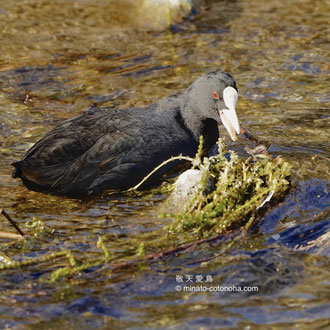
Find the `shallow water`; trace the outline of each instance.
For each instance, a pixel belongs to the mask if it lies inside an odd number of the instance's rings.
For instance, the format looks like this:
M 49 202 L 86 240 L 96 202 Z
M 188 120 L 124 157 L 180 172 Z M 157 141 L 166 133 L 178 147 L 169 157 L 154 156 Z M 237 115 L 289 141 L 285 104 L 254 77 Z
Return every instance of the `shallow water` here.
M 245 243 L 227 254 L 204 263 L 199 261 L 218 253 L 222 243 L 205 245 L 140 267 L 131 267 L 112 273 L 108 266 L 92 267 L 68 280 L 50 284 L 46 278 L 54 268 L 51 261 L 46 267 L 32 266 L 22 270 L 0 272 L 0 328 L 32 325 L 36 328 L 79 327 L 161 327 L 185 328 L 240 327 L 244 326 L 286 328 L 296 325 L 306 329 L 326 327 L 329 321 L 329 255 L 330 203 L 329 191 L 330 121 L 327 39 L 329 5 L 324 1 L 295 0 L 291 1 L 201 1 L 186 20 L 187 8 L 173 9 L 170 16 L 167 8 L 140 7 L 143 1 L 82 1 L 38 1 L 10 2 L 0 0 L 0 122 L 0 205 L 29 233 L 25 225 L 33 216 L 41 219 L 49 230 L 27 240 L 24 246 L 2 247 L 1 251 L 18 260 L 65 249 L 71 250 L 77 258 L 98 256 L 100 249 L 95 245 L 101 235 L 110 253 L 117 256 L 133 255 L 140 242 L 144 240 L 148 252 L 148 240 L 156 241 L 166 221 L 157 217 L 157 207 L 167 195 L 149 196 L 147 191 L 140 196 L 102 196 L 90 201 L 73 200 L 45 195 L 29 191 L 11 177 L 10 163 L 20 158 L 29 147 L 58 122 L 80 113 L 93 105 L 120 107 L 144 105 L 184 89 L 197 77 L 211 70 L 220 69 L 233 73 L 239 89 L 238 117 L 251 133 L 267 143 L 272 154 L 281 155 L 293 164 L 295 186 L 282 204 L 268 211 L 262 223 L 249 234 Z M 214 286 L 250 285 L 259 287 L 259 292 L 176 292 L 177 275 L 212 276 Z M 227 141 L 230 147 L 242 151 L 244 144 Z M 3 218 L 0 223 L 0 230 L 13 231 Z M 9 241 L 0 238 L 2 245 Z

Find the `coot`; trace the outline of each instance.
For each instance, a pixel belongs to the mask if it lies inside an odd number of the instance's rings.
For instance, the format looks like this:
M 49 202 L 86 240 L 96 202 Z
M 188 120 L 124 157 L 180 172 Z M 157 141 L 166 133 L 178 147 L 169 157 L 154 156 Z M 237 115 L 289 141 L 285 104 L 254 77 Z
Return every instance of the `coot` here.
M 151 105 L 145 107 L 115 110 L 110 108 L 92 109 L 80 115 L 65 121 L 54 128 L 32 147 L 21 160 L 12 164 L 15 168 L 13 178 L 19 177 L 29 189 L 59 195 L 74 197 L 96 194 L 109 189 L 125 190 L 137 184 L 158 165 L 170 157 L 179 155 L 194 156 L 197 150 L 200 136 L 204 136 L 204 148 L 208 149 L 215 144 L 219 136 L 218 125 L 223 124 L 234 141 L 240 129 L 235 109 L 238 97 L 235 80 L 230 74 L 223 72 L 211 72 L 199 78 L 182 94 L 171 96 Z M 177 165 L 173 163 L 155 173 L 151 181 L 160 177 L 168 168 Z

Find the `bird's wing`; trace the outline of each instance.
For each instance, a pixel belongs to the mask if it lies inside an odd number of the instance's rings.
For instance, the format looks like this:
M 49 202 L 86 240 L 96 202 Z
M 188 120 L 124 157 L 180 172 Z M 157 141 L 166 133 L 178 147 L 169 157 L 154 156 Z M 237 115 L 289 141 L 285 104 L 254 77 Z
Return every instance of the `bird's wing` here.
M 183 133 L 178 133 L 178 130 L 173 129 L 174 122 L 171 116 L 158 115 L 154 114 L 151 116 L 125 116 L 125 126 L 118 124 L 117 129 L 103 135 L 98 140 L 92 147 L 68 166 L 65 173 L 53 184 L 57 191 L 64 193 L 68 190 L 79 189 L 84 186 L 88 193 L 97 193 L 110 187 L 116 189 L 126 189 L 141 181 L 144 177 L 163 161 L 175 155 L 182 153 L 192 154 L 191 143 L 187 142 L 187 136 Z M 164 172 L 164 169 L 156 174 L 154 179 Z
M 28 151 L 22 160 L 13 164 L 16 168 L 14 173 L 14 177 L 21 177 L 44 186 L 54 186 L 72 166 L 75 162 L 84 157 L 98 142 L 107 133 L 110 137 L 117 129 L 121 125 L 123 129 L 126 124 L 120 115 L 113 116 L 112 112 L 106 112 L 101 109 L 87 112 L 82 115 L 75 117 L 64 122 L 54 128 L 49 132 Z
M 93 146 L 104 133 L 115 130 L 116 123 L 106 119 L 107 112 L 101 111 L 101 109 L 96 111 L 91 111 L 65 121 L 55 127 L 50 131 L 30 149 L 27 152 L 21 161 L 39 162 L 38 166 L 50 166 L 68 162 L 83 154 Z

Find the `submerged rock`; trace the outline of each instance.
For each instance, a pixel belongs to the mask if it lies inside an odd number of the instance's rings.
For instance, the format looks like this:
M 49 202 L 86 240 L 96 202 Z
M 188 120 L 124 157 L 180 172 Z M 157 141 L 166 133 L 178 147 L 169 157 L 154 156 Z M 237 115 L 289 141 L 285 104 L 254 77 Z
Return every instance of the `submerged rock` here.
M 192 1 L 188 0 L 144 0 L 141 7 L 136 20 L 140 27 L 144 28 L 148 30 L 163 30 L 169 28 L 173 24 L 180 22 L 184 18 L 188 16 L 192 9 Z
M 203 174 L 201 170 L 195 169 L 189 169 L 181 174 L 176 181 L 174 185 L 174 189 L 171 194 L 168 198 L 166 202 L 166 208 L 172 210 L 170 211 L 175 213 L 180 212 L 185 209 L 186 206 L 190 204 L 198 192 L 202 187 L 202 182 L 201 184 Z

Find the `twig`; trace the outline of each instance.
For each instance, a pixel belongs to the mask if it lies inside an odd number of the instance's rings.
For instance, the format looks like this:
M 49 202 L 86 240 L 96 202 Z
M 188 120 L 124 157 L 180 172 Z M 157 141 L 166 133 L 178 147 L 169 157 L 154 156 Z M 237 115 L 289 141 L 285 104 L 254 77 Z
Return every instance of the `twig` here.
M 186 160 L 192 162 L 193 160 L 193 158 L 186 156 L 179 155 L 179 156 L 172 157 L 162 163 L 152 170 L 147 176 L 143 178 L 143 180 L 133 187 L 125 191 L 127 191 L 127 192 L 138 189 L 146 180 L 150 178 L 152 174 L 153 174 L 160 169 L 160 168 L 169 163 L 176 160 Z
M 230 243 L 220 252 L 213 255 L 212 256 L 196 260 L 186 265 L 191 266 L 197 264 L 199 264 L 213 260 L 227 252 L 231 249 L 235 242 L 239 240 L 242 236 L 242 231 L 241 234 L 238 236 L 234 237 Z M 219 236 L 221 236 L 220 234 Z
M 146 261 L 150 261 L 154 259 L 163 257 L 183 251 L 188 249 L 189 248 L 198 246 L 204 243 L 209 243 L 217 240 L 224 236 L 224 233 L 221 233 L 221 234 L 208 238 L 196 240 L 176 247 L 172 247 L 161 251 L 149 254 L 142 258 L 136 258 L 116 264 L 112 265 L 112 271 L 116 270 L 130 266 L 131 266 L 139 262 Z M 226 249 L 224 252 L 228 251 Z
M 259 143 L 259 140 L 251 134 L 244 128 L 241 125 L 240 129 L 240 133 L 242 134 L 248 139 L 252 141 L 254 141 L 258 143 Z
M 7 213 L 4 209 L 0 208 L 0 214 L 2 214 L 14 227 L 23 238 L 24 234 L 22 230 L 21 230 L 17 224 Z
M 228 252 L 237 241 L 241 240 L 241 244 L 244 242 L 246 237 L 247 233 L 255 219 L 255 216 L 252 216 L 250 220 L 243 227 L 239 229 L 240 233 L 239 235 L 234 237 L 232 240 L 221 252 L 209 257 L 201 259 L 198 260 L 188 264 L 188 266 L 194 265 L 195 264 L 199 264 L 203 262 L 207 262 L 215 259 L 221 256 L 225 253 Z
M 18 239 L 22 237 L 20 234 L 8 232 L 0 231 L 0 238 Z
M 261 141 L 254 136 L 250 133 L 245 128 L 241 126 L 240 129 L 240 133 L 244 135 L 248 140 L 256 142 L 258 145 L 257 147 L 253 149 L 245 148 L 245 151 L 251 154 L 255 161 L 255 154 L 257 154 L 261 153 L 267 156 L 269 156 L 269 154 L 266 147 L 263 145 L 261 145 Z

